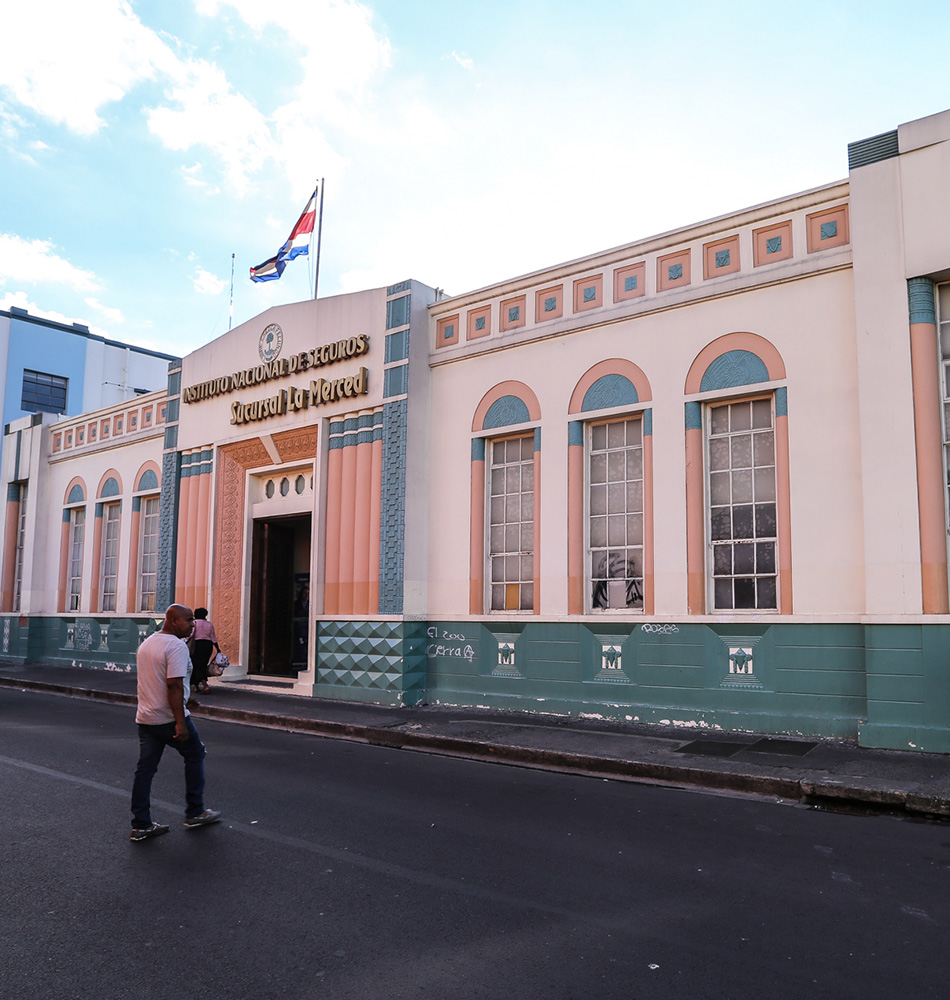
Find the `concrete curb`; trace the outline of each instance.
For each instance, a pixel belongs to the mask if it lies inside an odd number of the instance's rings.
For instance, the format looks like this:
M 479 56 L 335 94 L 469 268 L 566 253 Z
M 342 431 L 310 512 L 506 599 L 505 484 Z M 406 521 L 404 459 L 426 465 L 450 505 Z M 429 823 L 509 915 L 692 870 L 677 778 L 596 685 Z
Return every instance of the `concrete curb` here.
M 883 811 L 929 818 L 950 817 L 950 800 L 831 780 L 820 781 L 713 770 L 654 762 L 635 761 L 560 750 L 531 748 L 406 730 L 399 726 L 383 727 L 345 723 L 202 704 L 191 713 L 197 718 L 309 734 L 394 749 L 435 753 L 469 759 L 669 787 L 700 789 L 777 798 L 818 807 Z M 133 695 L 44 682 L 0 677 L 0 687 L 28 690 L 133 706 L 138 699 Z

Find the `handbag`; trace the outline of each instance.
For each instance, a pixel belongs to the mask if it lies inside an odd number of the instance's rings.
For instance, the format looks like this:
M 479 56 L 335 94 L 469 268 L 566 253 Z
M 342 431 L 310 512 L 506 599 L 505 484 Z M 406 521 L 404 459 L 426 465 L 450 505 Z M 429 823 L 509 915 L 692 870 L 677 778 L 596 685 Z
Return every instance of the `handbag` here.
M 228 657 L 220 649 L 207 668 L 209 676 L 221 676 L 230 664 Z

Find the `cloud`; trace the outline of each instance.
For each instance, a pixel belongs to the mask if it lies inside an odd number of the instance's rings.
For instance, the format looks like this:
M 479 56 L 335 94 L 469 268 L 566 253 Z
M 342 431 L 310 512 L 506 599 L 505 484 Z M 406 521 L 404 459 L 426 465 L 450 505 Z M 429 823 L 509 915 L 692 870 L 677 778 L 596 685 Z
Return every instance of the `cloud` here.
M 247 189 L 250 175 L 257 172 L 274 152 L 274 145 L 268 121 L 249 99 L 233 90 L 224 72 L 218 67 L 203 60 L 190 60 L 175 67 L 175 82 L 164 94 L 170 105 L 150 108 L 146 113 L 149 130 L 160 139 L 167 148 L 178 151 L 187 151 L 198 145 L 209 146 L 221 160 L 228 180 L 241 194 Z
M 105 306 L 94 297 L 86 297 L 84 301 L 90 307 L 103 314 L 106 318 L 114 323 L 124 323 L 125 318 L 121 310 L 117 308 Z
M 92 135 L 104 125 L 98 111 L 106 104 L 119 100 L 137 84 L 173 70 L 178 58 L 158 35 L 143 25 L 125 0 L 85 0 L 81 3 L 26 3 L 9 5 L 4 14 L 4 32 L 16 43 L 6 46 L 0 65 L 0 87 L 13 97 L 18 103 L 80 134 Z
M 0 284 L 15 281 L 36 283 L 49 282 L 67 285 L 78 291 L 96 291 L 101 287 L 98 279 L 93 272 L 77 267 L 54 252 L 54 245 L 51 241 L 35 240 L 25 240 L 13 234 L 0 234 Z
M 442 57 L 445 58 L 451 58 L 459 65 L 466 70 L 471 71 L 474 69 L 474 60 L 453 50 L 449 57 Z
M 215 295 L 219 294 L 228 287 L 228 281 L 217 277 L 200 266 L 198 266 L 192 278 L 193 284 L 196 292 L 200 294 Z

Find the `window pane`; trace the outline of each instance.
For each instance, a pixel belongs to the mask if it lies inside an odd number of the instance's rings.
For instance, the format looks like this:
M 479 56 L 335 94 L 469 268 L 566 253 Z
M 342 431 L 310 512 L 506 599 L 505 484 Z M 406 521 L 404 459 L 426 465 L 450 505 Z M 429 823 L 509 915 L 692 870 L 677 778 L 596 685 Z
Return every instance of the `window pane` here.
M 729 453 L 729 445 L 727 440 L 715 440 L 710 442 L 709 454 L 710 458 L 710 469 L 715 470 L 725 470 L 730 468 Z
M 732 546 L 728 545 L 721 545 L 714 548 L 714 574 L 719 576 L 732 574 Z
M 754 450 L 755 464 L 758 466 L 768 466 L 774 464 L 774 435 L 770 432 L 761 432 L 754 435 Z
M 754 499 L 757 501 L 766 501 L 775 499 L 775 471 L 773 467 L 755 470 L 755 495 Z
M 743 434 L 731 438 L 731 459 L 733 468 L 748 468 L 752 463 L 752 446 L 751 435 Z
M 734 578 L 734 608 L 755 608 L 756 585 L 754 578 Z
M 734 566 L 733 569 L 736 574 L 740 573 L 745 574 L 753 573 L 755 568 L 755 558 L 754 545 L 750 543 L 742 543 L 734 546 L 733 553 Z
M 753 474 L 751 469 L 744 469 L 732 473 L 732 503 L 750 503 L 753 499 L 752 480 Z
M 752 405 L 753 413 L 753 417 L 752 424 L 753 428 L 770 428 L 772 425 L 772 408 L 770 399 L 755 400 Z
M 737 403 L 730 406 L 730 427 L 731 431 L 747 430 L 751 428 L 751 403 Z
M 726 472 L 719 472 L 710 474 L 710 500 L 713 505 L 727 504 L 731 501 L 730 484 L 730 475 Z

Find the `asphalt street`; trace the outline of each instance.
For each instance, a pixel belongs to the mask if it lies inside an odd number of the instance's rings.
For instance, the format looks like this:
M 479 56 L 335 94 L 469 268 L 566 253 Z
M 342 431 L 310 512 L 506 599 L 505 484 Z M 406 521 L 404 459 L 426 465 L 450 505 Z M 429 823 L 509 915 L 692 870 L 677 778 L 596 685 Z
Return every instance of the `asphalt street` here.
M 128 796 L 138 748 L 131 708 L 32 693 L 0 691 L 0 833 L 0 998 L 321 998 L 345 1000 L 492 998 L 575 1000 L 669 1000 L 946 997 L 950 966 L 945 944 L 950 913 L 950 826 L 875 815 L 841 815 L 765 799 L 693 792 L 511 767 L 202 720 L 199 728 L 209 749 L 207 805 L 225 810 L 225 822 L 202 830 L 182 830 L 183 784 L 180 758 L 168 752 L 153 786 L 154 819 L 174 824 L 170 835 L 136 845 L 128 841 Z

